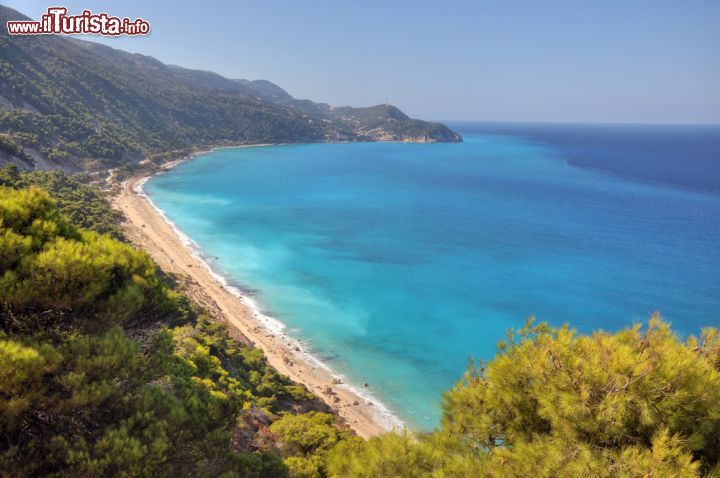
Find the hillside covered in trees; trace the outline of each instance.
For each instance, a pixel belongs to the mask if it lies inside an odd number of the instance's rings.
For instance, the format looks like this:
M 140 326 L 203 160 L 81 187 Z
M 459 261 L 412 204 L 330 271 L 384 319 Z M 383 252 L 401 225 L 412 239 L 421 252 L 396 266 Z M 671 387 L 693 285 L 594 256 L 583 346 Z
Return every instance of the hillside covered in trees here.
M 107 202 L 99 192 L 57 172 L 22 173 L 10 166 L 0 171 L 0 477 L 59 476 L 450 477 L 667 477 L 720 476 L 720 333 L 715 329 L 704 330 L 701 336 L 681 342 L 659 318 L 615 334 L 600 332 L 584 337 L 565 327 L 554 329 L 539 323 L 510 334 L 491 363 L 474 367 L 445 396 L 443 425 L 432 433 L 394 432 L 366 441 L 354 436 L 307 391 L 270 368 L 260 350 L 245 346 L 171 284 L 146 254 L 125 243 Z
M 6 30 L 6 20 L 25 19 L 20 13 L 0 5 L 0 162 L 13 161 L 24 169 L 61 169 L 71 171 L 104 169 L 143 159 L 156 153 L 220 145 L 247 143 L 311 142 L 337 140 L 460 141 L 460 136 L 441 124 L 413 120 L 389 105 L 366 108 L 344 108 L 340 110 L 306 100 L 296 100 L 280 88 L 267 81 L 230 80 L 214 73 L 168 66 L 153 58 L 114 49 L 95 43 L 55 36 L 9 36 Z
M 283 423 L 282 415 L 324 408 L 305 388 L 289 381 L 267 365 L 261 351 L 232 340 L 223 325 L 213 321 L 169 284 L 146 254 L 99 231 L 108 229 L 107 203 L 99 194 L 71 180 L 58 179 L 57 172 L 21 174 L 11 166 L 0 170 L 0 436 L 0 476 L 231 476 L 286 476 L 287 472 L 268 427 L 274 422 Z M 334 427 L 334 416 L 314 412 L 307 420 L 322 420 L 334 434 L 348 433 Z M 82 221 L 89 229 L 79 227 L 60 211 L 82 210 Z M 35 185 L 56 187 L 57 201 Z

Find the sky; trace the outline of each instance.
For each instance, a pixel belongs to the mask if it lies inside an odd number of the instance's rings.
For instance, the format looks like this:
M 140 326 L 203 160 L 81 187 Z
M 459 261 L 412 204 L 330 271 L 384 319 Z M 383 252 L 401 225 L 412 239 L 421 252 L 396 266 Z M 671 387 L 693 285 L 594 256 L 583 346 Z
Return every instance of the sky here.
M 0 0 L 36 20 L 50 5 L 63 4 L 74 15 L 85 9 L 133 18 L 141 17 L 149 21 L 153 32 L 145 38 L 90 38 L 117 48 L 152 56 L 166 63 L 216 72 L 231 78 L 266 79 L 275 82 L 296 97 L 339 105 L 368 106 L 388 101 L 415 117 L 432 120 L 479 120 L 502 121 L 696 123 L 720 123 L 720 0 L 475 0 L 471 1 L 337 0 L 254 0 L 189 2 L 165 0 L 81 1 Z

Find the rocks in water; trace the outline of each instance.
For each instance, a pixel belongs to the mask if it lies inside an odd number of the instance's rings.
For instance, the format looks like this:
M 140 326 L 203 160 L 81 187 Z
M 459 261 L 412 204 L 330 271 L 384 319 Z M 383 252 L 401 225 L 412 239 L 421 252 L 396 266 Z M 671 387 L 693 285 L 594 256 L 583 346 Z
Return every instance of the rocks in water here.
M 341 379 L 335 378 L 333 378 L 332 381 L 332 383 L 336 385 L 341 384 L 343 383 Z
M 364 387 L 369 387 L 369 385 L 366 381 L 364 384 Z
M 373 402 L 368 402 L 368 404 L 367 402 L 368 406 L 374 406 Z

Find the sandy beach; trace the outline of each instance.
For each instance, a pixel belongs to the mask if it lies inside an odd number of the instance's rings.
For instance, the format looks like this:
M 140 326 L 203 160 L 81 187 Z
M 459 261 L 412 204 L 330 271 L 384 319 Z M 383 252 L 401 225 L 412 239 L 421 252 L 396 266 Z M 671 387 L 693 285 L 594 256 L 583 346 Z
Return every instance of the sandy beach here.
M 388 431 L 399 424 L 380 407 L 357 393 L 339 379 L 332 371 L 318 363 L 284 334 L 270 328 L 262 319 L 262 315 L 247 303 L 247 298 L 236 296 L 237 292 L 222 284 L 201 260 L 197 258 L 181 239 L 178 234 L 144 195 L 138 193 L 137 186 L 143 182 L 144 178 L 134 178 L 123 182 L 121 192 L 113 199 L 113 206 L 123 212 L 126 220 L 123 226 L 126 236 L 137 246 L 148 252 L 163 270 L 182 279 L 187 293 L 216 317 L 227 322 L 235 333 L 240 332 L 244 339 L 263 350 L 271 366 L 296 382 L 303 384 L 329 405 L 358 435 L 366 438 Z

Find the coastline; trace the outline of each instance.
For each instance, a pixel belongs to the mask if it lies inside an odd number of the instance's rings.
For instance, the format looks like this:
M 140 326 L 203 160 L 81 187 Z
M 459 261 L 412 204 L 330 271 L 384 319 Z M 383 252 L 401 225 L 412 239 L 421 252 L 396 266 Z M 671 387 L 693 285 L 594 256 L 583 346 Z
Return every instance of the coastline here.
M 371 395 L 348 384 L 328 366 L 308 352 L 300 342 L 284 332 L 285 324 L 263 313 L 255 300 L 248 294 L 228 283 L 227 279 L 213 270 L 200 248 L 171 221 L 143 192 L 143 186 L 151 175 L 134 176 L 123 182 L 119 194 L 112 199 L 113 206 L 125 215 L 123 228 L 128 239 L 151 255 L 160 268 L 183 279 L 191 297 L 238 332 L 251 344 L 262 349 L 270 365 L 281 373 L 304 385 L 331 408 L 341 419 L 361 437 L 366 438 L 404 427 L 403 423 Z M 183 162 L 211 151 L 196 152 L 184 158 L 166 163 L 158 174 L 165 172 Z M 242 146 L 247 147 L 271 146 L 263 144 Z

